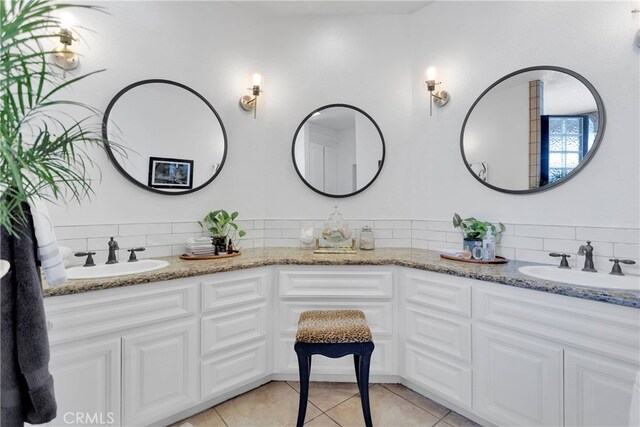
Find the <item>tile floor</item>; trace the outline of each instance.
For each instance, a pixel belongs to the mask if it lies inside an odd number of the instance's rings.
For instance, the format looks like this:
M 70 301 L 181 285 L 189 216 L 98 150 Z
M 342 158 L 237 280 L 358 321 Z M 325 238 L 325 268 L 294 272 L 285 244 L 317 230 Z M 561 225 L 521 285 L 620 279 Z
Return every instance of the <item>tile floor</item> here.
M 299 382 L 272 381 L 260 387 L 222 403 L 215 407 L 173 425 L 173 427 L 213 427 L 294 426 L 297 416 L 299 393 Z M 447 408 L 399 384 L 373 384 L 370 388 L 370 399 L 373 423 L 375 427 L 409 427 L 413 426 L 428 427 L 480 427 L 478 424 Z M 350 427 L 364 426 L 358 389 L 355 383 L 311 382 L 305 425 L 312 427 Z

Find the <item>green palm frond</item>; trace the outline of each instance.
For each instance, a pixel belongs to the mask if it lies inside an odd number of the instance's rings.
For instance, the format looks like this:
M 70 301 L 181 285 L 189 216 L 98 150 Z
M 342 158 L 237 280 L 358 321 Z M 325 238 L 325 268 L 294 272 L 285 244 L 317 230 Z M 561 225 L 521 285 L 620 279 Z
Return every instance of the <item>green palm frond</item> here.
M 45 40 L 58 37 L 59 19 L 55 16 L 61 9 L 76 8 L 103 10 L 99 7 L 59 3 L 49 0 L 0 0 L 0 56 L 2 63 L 0 73 L 0 174 L 0 225 L 6 227 L 10 233 L 14 233 L 14 223 L 26 219 L 22 204 L 37 195 L 51 201 L 62 200 L 80 200 L 92 194 L 88 170 L 95 166 L 85 150 L 89 146 L 109 144 L 101 138 L 100 111 L 85 104 L 63 99 L 65 90 L 103 70 L 88 73 L 64 80 L 46 60 L 52 52 L 41 47 Z

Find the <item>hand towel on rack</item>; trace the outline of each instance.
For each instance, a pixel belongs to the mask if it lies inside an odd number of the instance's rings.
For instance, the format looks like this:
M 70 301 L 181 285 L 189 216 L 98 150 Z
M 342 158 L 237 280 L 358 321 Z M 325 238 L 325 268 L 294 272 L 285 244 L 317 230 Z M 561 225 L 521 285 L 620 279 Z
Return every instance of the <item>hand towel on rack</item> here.
M 30 203 L 37 244 L 37 250 L 38 258 L 41 263 L 41 267 L 47 281 L 50 286 L 56 286 L 64 284 L 67 278 L 63 258 L 58 247 L 53 226 L 44 200 L 39 199 L 31 199 Z

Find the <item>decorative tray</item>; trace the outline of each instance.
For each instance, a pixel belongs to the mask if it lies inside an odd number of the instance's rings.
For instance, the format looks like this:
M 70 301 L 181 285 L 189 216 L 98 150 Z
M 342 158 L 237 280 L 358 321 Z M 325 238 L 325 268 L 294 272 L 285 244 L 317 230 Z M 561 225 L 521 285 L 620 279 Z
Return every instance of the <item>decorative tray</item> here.
M 316 240 L 314 252 L 316 254 L 357 254 L 355 243 L 355 239 L 351 240 L 351 246 L 331 247 L 324 247 L 320 246 L 320 242 L 318 238 Z
M 449 260 L 469 263 L 482 264 L 504 264 L 508 262 L 506 258 L 498 256 L 493 260 L 478 260 L 471 258 L 472 259 L 467 259 L 459 257 L 449 255 L 445 254 L 440 254 L 440 257 L 444 259 Z
M 231 253 L 233 254 L 224 253 L 217 255 L 201 255 L 191 256 L 186 254 L 180 255 L 180 259 L 187 260 L 204 260 L 219 259 L 239 256 L 242 253 L 238 252 Z

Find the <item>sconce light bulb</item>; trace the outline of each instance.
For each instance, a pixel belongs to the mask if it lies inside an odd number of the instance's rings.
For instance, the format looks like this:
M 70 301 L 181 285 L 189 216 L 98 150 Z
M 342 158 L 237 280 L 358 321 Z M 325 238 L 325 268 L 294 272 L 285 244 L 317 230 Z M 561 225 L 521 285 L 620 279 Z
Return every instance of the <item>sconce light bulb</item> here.
M 432 81 L 436 79 L 436 68 L 432 66 L 433 67 L 429 67 L 426 71 L 426 80 Z
M 68 12 L 62 12 L 59 19 L 60 21 L 60 28 L 64 30 L 71 30 L 71 29 L 74 24 L 75 20 L 73 15 Z
M 259 86 L 261 85 L 261 81 L 262 79 L 260 74 L 256 73 L 254 73 L 252 78 L 253 86 Z

